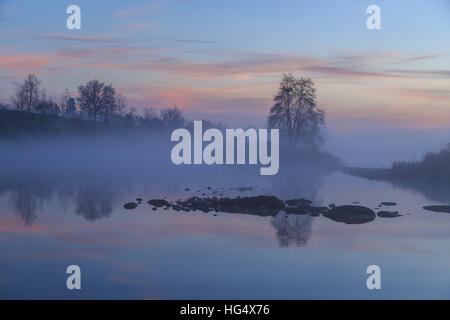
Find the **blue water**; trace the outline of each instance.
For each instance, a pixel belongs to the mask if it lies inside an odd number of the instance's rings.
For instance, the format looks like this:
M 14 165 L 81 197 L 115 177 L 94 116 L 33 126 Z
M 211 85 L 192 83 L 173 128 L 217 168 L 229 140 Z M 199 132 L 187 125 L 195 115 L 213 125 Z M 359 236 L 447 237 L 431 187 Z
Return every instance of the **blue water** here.
M 64 192 L 58 189 L 51 192 L 14 189 L 3 191 L 0 196 L 0 299 L 54 298 L 71 299 L 86 298 L 171 299 L 331 299 L 450 298 L 450 214 L 428 212 L 421 209 L 423 205 L 442 203 L 428 199 L 420 193 L 394 187 L 385 182 L 370 181 L 334 172 L 325 178 L 316 193 L 315 204 L 349 204 L 355 200 L 371 208 L 383 201 L 397 201 L 399 206 L 392 208 L 405 216 L 391 219 L 378 218 L 369 224 L 349 225 L 335 222 L 323 217 L 298 216 L 281 214 L 275 217 L 264 217 L 241 214 L 220 213 L 216 216 L 199 212 L 153 211 L 145 201 L 134 210 L 125 210 L 122 205 L 140 195 L 147 201 L 159 192 L 155 186 L 150 190 L 138 185 L 118 193 L 109 192 L 95 196 L 95 190 L 80 192 Z M 81 290 L 67 290 L 66 285 L 66 267 L 73 264 L 80 266 L 82 274 Z M 381 290 L 368 290 L 366 286 L 366 267 L 373 264 L 381 266 Z M 179 188 L 173 198 L 188 196 L 204 186 L 188 191 Z M 90 196 L 98 198 L 83 204 L 80 198 Z M 261 190 L 252 190 L 239 195 L 258 194 Z

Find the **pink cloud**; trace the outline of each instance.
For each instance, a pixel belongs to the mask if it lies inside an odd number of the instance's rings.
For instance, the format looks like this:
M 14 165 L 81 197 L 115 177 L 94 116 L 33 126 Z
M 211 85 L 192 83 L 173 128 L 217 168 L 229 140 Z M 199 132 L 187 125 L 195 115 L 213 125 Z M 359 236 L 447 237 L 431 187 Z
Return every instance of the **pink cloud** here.
M 37 70 L 52 64 L 51 60 L 48 56 L 44 55 L 36 54 L 16 54 L 12 55 L 6 55 L 0 56 L 0 63 L 1 69 L 8 70 L 25 70 L 30 71 Z
M 111 36 L 91 36 L 93 35 L 88 36 L 78 35 L 56 34 L 38 34 L 40 35 L 35 35 L 32 37 L 39 38 L 55 40 L 71 41 L 92 42 L 102 42 L 119 41 L 123 39 Z
M 154 27 L 154 25 L 149 23 L 143 23 L 129 22 L 131 23 L 126 23 L 118 26 L 117 29 L 121 29 L 129 31 L 137 31 L 148 30 Z
M 131 7 L 116 11 L 115 14 L 118 17 L 124 18 L 127 17 L 131 17 L 144 14 L 148 14 L 154 12 L 158 7 L 159 6 L 151 5 L 147 5 L 143 6 Z

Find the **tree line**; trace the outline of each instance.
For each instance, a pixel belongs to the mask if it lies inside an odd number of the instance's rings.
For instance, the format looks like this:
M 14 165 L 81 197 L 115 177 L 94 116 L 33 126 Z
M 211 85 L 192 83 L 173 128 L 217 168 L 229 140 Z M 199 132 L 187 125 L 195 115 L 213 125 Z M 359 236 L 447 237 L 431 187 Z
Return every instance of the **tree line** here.
M 78 86 L 78 97 L 71 96 L 67 88 L 62 95 L 59 104 L 46 95 L 46 89 L 41 87 L 41 81 L 37 79 L 36 74 L 30 74 L 16 89 L 11 100 L 14 109 L 21 111 L 76 118 L 80 118 L 98 121 L 124 121 L 140 123 L 153 128 L 166 127 L 171 128 L 189 126 L 180 109 L 176 107 L 164 109 L 158 112 L 152 109 L 144 109 L 141 114 L 136 113 L 136 109 L 128 107 L 125 99 L 111 84 L 107 84 L 95 79 Z M 279 128 L 281 141 L 290 149 L 302 146 L 317 148 L 323 141 L 322 130 L 325 124 L 325 111 L 318 106 L 315 84 L 311 79 L 295 77 L 292 73 L 283 74 L 278 90 L 273 99 L 274 103 L 270 109 L 267 119 L 267 128 Z
M 138 114 L 135 108 L 128 107 L 126 100 L 111 84 L 107 84 L 96 79 L 89 81 L 85 84 L 78 86 L 78 97 L 72 96 L 67 88 L 63 93 L 59 102 L 55 102 L 52 98 L 47 95 L 46 89 L 41 87 L 41 81 L 37 78 L 35 74 L 29 74 L 23 82 L 17 86 L 14 93 L 11 97 L 11 102 L 13 109 L 20 111 L 37 113 L 56 116 L 87 119 L 95 121 L 122 122 L 134 122 L 138 121 L 156 127 L 169 127 L 184 126 L 186 122 L 181 110 L 176 107 L 168 108 L 162 110 L 158 112 L 150 108 L 144 109 L 142 113 Z M 2 108 L 7 108 L 7 105 L 1 105 Z

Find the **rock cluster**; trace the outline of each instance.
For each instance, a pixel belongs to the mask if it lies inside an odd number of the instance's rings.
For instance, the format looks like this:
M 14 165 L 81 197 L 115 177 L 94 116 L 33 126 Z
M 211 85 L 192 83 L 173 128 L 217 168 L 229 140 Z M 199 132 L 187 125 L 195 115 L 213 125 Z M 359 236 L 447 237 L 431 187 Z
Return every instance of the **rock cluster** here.
M 220 198 L 214 197 L 191 197 L 186 200 L 169 201 L 164 199 L 153 199 L 146 202 L 152 206 L 152 210 L 156 210 L 159 208 L 166 210 L 170 208 L 176 211 L 191 212 L 189 211 L 216 212 L 237 213 L 264 216 L 274 216 L 283 211 L 288 214 L 318 216 L 321 215 L 334 221 L 349 224 L 361 224 L 373 221 L 377 216 L 383 218 L 392 218 L 402 216 L 398 212 L 384 211 L 379 211 L 377 214 L 369 208 L 359 205 L 347 205 L 337 206 L 331 203 L 328 207 L 318 206 L 313 206 L 311 201 L 303 198 L 297 199 L 292 199 L 284 201 L 274 196 L 259 195 L 261 196 L 256 196 L 229 198 L 227 197 Z M 133 209 L 137 207 L 136 203 L 132 202 L 124 205 L 125 209 Z M 436 210 L 441 208 L 432 207 L 430 210 Z M 393 205 L 391 203 L 384 205 Z

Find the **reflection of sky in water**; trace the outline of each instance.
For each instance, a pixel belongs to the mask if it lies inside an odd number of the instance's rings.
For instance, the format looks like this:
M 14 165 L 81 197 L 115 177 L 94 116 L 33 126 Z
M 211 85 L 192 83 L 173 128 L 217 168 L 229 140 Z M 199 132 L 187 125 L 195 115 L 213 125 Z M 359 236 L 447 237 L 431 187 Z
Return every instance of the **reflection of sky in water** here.
M 159 210 L 155 212 L 145 202 L 134 210 L 124 210 L 122 204 L 142 194 L 148 200 L 147 189 L 131 188 L 118 195 L 113 192 L 96 193 L 93 188 L 63 196 L 61 191 L 47 194 L 42 188 L 38 201 L 26 196 L 26 191 L 4 192 L 0 198 L 0 298 L 184 298 L 450 298 L 450 254 L 450 234 L 448 230 L 450 215 L 424 212 L 421 207 L 435 202 L 423 198 L 420 194 L 393 187 L 387 183 L 370 181 L 339 174 L 328 176 L 317 192 L 315 201 L 319 204 L 348 204 L 356 200 L 372 208 L 381 201 L 398 201 L 400 213 L 409 215 L 393 219 L 377 219 L 372 223 L 360 225 L 347 225 L 334 222 L 323 217 L 293 216 L 262 217 L 249 215 L 220 213 L 216 216 L 197 212 L 181 213 Z M 78 264 L 82 270 L 82 292 L 73 292 L 65 289 L 65 268 L 71 264 Z M 365 268 L 371 264 L 379 264 L 382 269 L 382 290 L 377 292 L 367 290 L 365 286 Z M 22 205 L 21 210 L 36 208 L 34 220 L 28 220 L 17 211 L 18 196 Z M 184 196 L 181 190 L 175 197 Z M 97 214 L 106 218 L 95 219 Z

